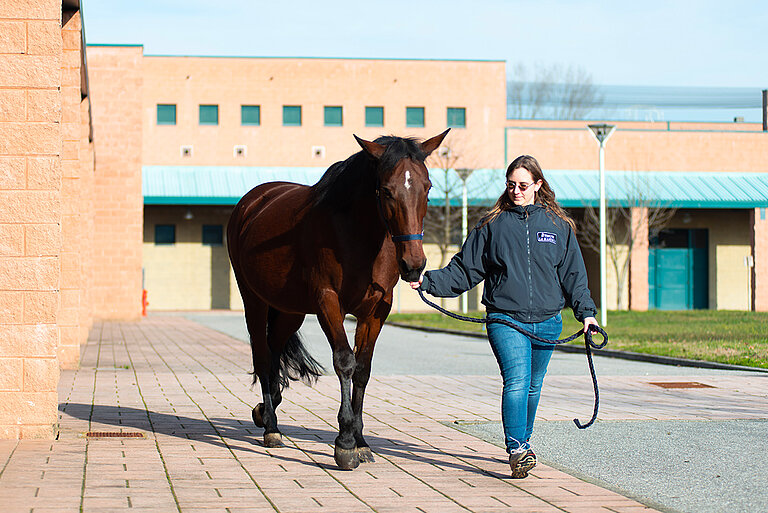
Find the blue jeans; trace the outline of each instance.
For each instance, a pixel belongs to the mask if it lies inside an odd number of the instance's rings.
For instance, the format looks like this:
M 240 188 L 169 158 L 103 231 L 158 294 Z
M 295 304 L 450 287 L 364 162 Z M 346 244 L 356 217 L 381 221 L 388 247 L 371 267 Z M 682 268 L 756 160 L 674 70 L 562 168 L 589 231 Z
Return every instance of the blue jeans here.
M 487 327 L 488 338 L 498 363 L 503 381 L 502 402 L 502 420 L 505 436 L 505 442 L 508 453 L 530 440 L 543 381 L 554 348 L 554 344 L 544 344 L 534 341 L 508 326 L 498 323 L 489 323 Z M 539 323 L 523 323 L 515 320 L 506 313 L 488 313 L 488 318 L 504 319 L 513 323 L 542 338 L 553 340 L 558 338 L 562 330 L 562 319 L 560 313 Z

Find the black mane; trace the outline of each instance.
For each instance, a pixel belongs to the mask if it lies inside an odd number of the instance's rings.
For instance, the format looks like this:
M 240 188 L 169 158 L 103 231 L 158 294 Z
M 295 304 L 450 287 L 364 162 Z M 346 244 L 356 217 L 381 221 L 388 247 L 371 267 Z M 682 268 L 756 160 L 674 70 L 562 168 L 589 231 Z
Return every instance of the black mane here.
M 408 158 L 421 162 L 425 161 L 426 155 L 421 148 L 420 142 L 413 138 L 403 138 L 392 136 L 383 136 L 378 138 L 374 142 L 386 146 L 386 150 L 378 161 L 363 151 L 357 152 L 344 161 L 337 162 L 330 166 L 318 182 L 311 187 L 311 199 L 313 206 L 326 206 L 336 210 L 346 210 L 351 207 L 355 198 L 366 192 L 371 192 L 375 189 L 378 175 L 394 168 L 397 163 L 404 158 Z

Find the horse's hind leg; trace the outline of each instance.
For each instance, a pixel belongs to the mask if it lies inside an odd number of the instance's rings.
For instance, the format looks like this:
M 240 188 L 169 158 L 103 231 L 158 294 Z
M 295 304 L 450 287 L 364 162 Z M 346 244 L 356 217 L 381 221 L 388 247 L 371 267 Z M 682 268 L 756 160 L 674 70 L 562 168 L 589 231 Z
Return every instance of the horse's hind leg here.
M 279 356 L 273 357 L 268 372 L 264 378 L 260 377 L 262 392 L 262 397 L 264 402 L 257 405 L 253 412 L 254 421 L 256 421 L 256 414 L 257 408 L 261 413 L 261 420 L 265 431 L 263 437 L 265 447 L 283 447 L 282 436 L 277 425 L 277 420 L 276 409 L 281 401 L 279 391 L 280 387 L 279 382 Z M 275 388 L 277 391 L 277 401 L 273 400 Z
M 282 370 L 281 359 L 286 343 L 290 337 L 295 335 L 303 323 L 305 316 L 304 314 L 290 314 L 282 312 L 270 307 L 268 312 L 267 321 L 267 343 L 272 359 L 269 378 L 269 394 L 273 408 L 275 411 L 282 401 L 282 388 L 287 377 L 281 375 Z
M 274 364 L 274 358 L 267 343 L 267 322 L 268 306 L 253 294 L 243 294 L 246 323 L 250 337 L 254 374 L 254 383 L 258 380 L 261 384 L 263 403 L 259 403 L 252 411 L 252 417 L 256 426 L 264 428 L 264 445 L 268 447 L 278 447 L 283 445 L 277 425 L 277 418 L 271 392 L 273 382 L 279 370 L 279 360 L 276 368 Z

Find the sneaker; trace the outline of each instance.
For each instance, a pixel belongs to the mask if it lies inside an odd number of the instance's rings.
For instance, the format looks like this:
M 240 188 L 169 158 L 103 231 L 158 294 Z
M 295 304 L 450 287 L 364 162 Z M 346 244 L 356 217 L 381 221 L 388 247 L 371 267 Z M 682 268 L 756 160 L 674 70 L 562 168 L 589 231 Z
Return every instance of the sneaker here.
M 511 452 L 509 456 L 509 460 L 511 471 L 512 471 L 511 476 L 514 479 L 521 479 L 527 477 L 529 471 L 535 467 L 536 463 L 536 456 L 528 444 L 526 444 Z

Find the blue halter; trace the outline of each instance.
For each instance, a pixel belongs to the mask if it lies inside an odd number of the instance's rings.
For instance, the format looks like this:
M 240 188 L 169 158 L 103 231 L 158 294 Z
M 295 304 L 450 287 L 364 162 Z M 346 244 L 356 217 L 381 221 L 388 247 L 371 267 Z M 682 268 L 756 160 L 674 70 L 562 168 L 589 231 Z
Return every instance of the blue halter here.
M 392 235 L 391 237 L 394 242 L 399 242 L 417 240 L 423 240 L 423 233 L 417 234 L 399 235 L 398 236 Z

